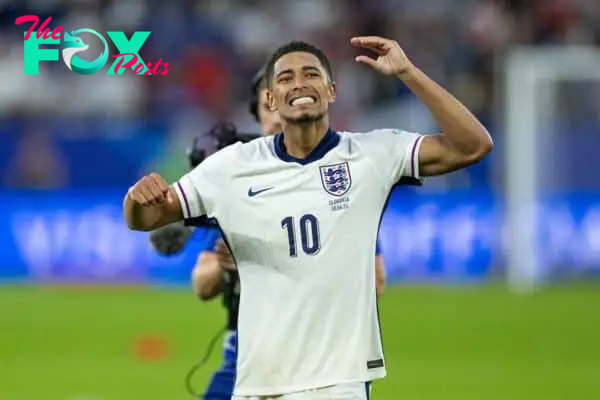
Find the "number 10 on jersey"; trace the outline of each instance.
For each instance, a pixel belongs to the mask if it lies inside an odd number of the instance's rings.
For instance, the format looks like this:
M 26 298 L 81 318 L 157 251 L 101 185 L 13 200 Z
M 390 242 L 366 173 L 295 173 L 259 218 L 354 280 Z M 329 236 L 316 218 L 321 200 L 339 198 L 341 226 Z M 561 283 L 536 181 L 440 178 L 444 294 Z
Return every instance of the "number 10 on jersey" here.
M 304 253 L 308 255 L 315 255 L 320 249 L 320 241 L 318 220 L 313 214 L 306 214 L 299 218 L 297 225 L 296 223 L 296 219 L 291 216 L 285 217 L 281 222 L 281 228 L 287 231 L 290 257 L 297 257 L 298 253 L 297 236 L 298 232 L 301 240 L 301 246 Z

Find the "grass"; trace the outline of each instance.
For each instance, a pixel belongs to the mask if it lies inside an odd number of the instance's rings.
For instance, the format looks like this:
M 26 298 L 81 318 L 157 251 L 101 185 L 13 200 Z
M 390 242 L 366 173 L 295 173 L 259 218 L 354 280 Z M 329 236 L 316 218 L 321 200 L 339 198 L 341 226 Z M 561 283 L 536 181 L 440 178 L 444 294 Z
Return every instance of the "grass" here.
M 510 295 L 503 286 L 456 286 L 450 287 L 400 286 L 388 288 L 380 304 L 388 377 L 374 384 L 373 399 L 468 400 L 522 400 L 589 399 L 600 393 L 600 284 L 574 284 L 547 288 L 533 295 L 522 296 Z M 189 367 L 201 358 L 209 341 L 225 322 L 225 315 L 218 301 L 208 304 L 200 303 L 186 290 L 153 288 L 135 288 L 1 286 L 0 295 L 0 399 L 5 400 L 26 400 L 40 398 L 47 400 L 172 400 L 190 398 L 184 389 L 183 378 Z M 195 385 L 201 390 L 221 359 L 217 349 L 207 366 L 199 371 Z M 154 359 L 141 357 L 139 345 L 145 342 L 147 356 L 154 354 Z

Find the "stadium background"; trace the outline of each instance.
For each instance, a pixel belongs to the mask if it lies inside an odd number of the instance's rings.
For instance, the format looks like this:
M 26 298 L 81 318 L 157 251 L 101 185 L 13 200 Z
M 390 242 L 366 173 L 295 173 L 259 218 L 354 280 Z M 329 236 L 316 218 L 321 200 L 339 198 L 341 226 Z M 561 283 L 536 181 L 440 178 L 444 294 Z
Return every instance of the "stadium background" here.
M 199 359 L 213 334 L 225 323 L 220 304 L 201 304 L 192 296 L 187 279 L 203 238 L 197 237 L 185 254 L 169 259 L 154 255 L 144 234 L 129 232 L 122 222 L 120 206 L 123 193 L 141 175 L 153 169 L 174 180 L 187 168 L 183 153 L 190 140 L 220 120 L 233 120 L 243 131 L 259 131 L 247 112 L 248 81 L 275 46 L 289 39 L 300 38 L 319 44 L 331 57 L 339 93 L 331 117 L 337 130 L 397 127 L 423 132 L 435 132 L 435 124 L 420 104 L 399 82 L 379 77 L 353 63 L 354 52 L 347 39 L 355 34 L 376 34 L 398 39 L 414 62 L 474 110 L 491 131 L 497 144 L 493 154 L 480 164 L 447 177 L 430 179 L 424 189 L 398 188 L 384 217 L 381 236 L 390 285 L 380 305 L 390 377 L 374 386 L 374 399 L 588 399 L 600 392 L 600 291 L 595 278 L 600 270 L 600 192 L 593 158 L 600 142 L 600 90 L 597 84 L 571 84 L 560 89 L 560 112 L 552 121 L 570 158 L 559 165 L 569 178 L 557 184 L 553 206 L 546 211 L 545 229 L 554 233 L 546 249 L 544 275 L 554 283 L 528 296 L 511 293 L 504 282 L 507 249 L 503 239 L 504 213 L 502 74 L 497 63 L 513 45 L 598 45 L 600 41 L 600 3 L 593 0 L 452 0 L 345 0 L 247 1 L 40 0 L 0 1 L 0 182 L 0 316 L 0 399 L 112 400 L 139 398 L 150 400 L 186 398 L 182 381 L 187 368 Z M 80 76 L 67 70 L 62 62 L 41 62 L 39 76 L 23 75 L 23 28 L 13 25 L 17 17 L 30 14 L 54 17 L 49 27 L 90 28 L 99 32 L 149 30 L 153 33 L 139 52 L 146 62 L 167 61 L 174 68 L 166 76 Z M 200 389 L 220 359 L 216 351 L 195 382 Z M 92 44 L 89 59 L 98 57 Z

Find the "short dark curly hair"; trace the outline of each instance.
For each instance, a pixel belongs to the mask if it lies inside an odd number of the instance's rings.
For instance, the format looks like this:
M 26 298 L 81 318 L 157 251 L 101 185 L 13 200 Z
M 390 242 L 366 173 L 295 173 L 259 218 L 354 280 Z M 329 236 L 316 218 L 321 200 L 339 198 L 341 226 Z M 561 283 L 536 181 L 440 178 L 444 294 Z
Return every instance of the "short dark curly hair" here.
M 272 82 L 274 71 L 274 65 L 284 55 L 295 52 L 304 52 L 309 53 L 318 58 L 322 66 L 325 70 L 330 81 L 333 81 L 333 76 L 331 66 L 329 60 L 322 50 L 313 45 L 303 41 L 293 41 L 283 45 L 277 49 L 275 51 L 270 58 L 266 66 L 265 78 L 268 87 L 272 89 Z

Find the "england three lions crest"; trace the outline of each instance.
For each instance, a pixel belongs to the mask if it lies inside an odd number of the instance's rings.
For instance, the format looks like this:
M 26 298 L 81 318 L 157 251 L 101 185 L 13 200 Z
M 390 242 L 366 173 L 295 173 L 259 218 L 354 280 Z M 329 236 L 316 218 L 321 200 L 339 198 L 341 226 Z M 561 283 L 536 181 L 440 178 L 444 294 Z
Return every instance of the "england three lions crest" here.
M 347 193 L 351 186 L 351 177 L 348 163 L 344 162 L 339 164 L 320 166 L 321 181 L 326 192 L 335 196 L 341 196 Z

